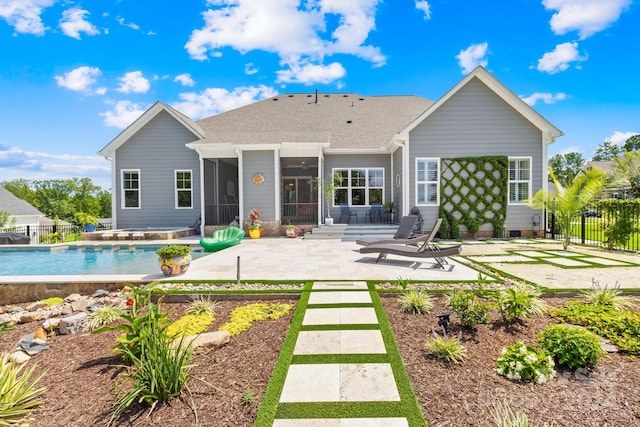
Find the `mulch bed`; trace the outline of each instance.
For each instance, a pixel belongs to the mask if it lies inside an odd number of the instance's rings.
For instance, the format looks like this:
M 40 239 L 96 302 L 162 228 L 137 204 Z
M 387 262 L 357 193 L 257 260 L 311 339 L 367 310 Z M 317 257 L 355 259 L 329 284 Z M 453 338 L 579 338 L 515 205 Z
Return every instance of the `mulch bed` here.
M 515 410 L 524 411 L 532 421 L 552 421 L 559 426 L 640 426 L 635 410 L 640 403 L 640 363 L 620 354 L 613 354 L 610 359 L 602 360 L 593 371 L 580 374 L 563 372 L 543 386 L 515 383 L 494 373 L 495 363 L 503 346 L 514 344 L 518 340 L 535 344 L 535 333 L 554 321 L 549 317 L 537 317 L 512 328 L 506 328 L 494 312 L 491 324 L 479 325 L 473 330 L 463 330 L 456 325 L 457 319 L 453 316 L 452 332 L 463 339 L 469 354 L 468 360 L 460 365 L 449 365 L 433 359 L 422 350 L 423 344 L 437 326 L 436 314 L 447 310 L 439 299 L 430 315 L 411 315 L 400 313 L 396 297 L 383 297 L 382 300 L 411 380 L 430 427 L 492 425 L 488 407 L 496 402 L 506 402 Z M 196 372 L 212 386 L 196 381 L 189 384 L 192 394 L 159 406 L 148 417 L 148 407 L 136 406 L 127 415 L 127 420 L 116 424 L 120 426 L 196 426 L 194 407 L 201 426 L 251 426 L 270 377 L 294 311 L 280 320 L 257 322 L 248 330 L 232 338 L 230 343 L 222 348 L 195 358 Z M 94 335 L 84 333 L 53 338 L 50 349 L 36 356 L 32 360 L 45 375 L 40 384 L 48 388 L 44 396 L 46 403 L 33 413 L 32 427 L 104 425 L 108 421 L 115 398 L 110 392 L 122 370 L 115 365 L 121 362 L 111 351 L 117 332 Z M 33 331 L 35 324 L 24 324 L 4 336 L 0 343 L 0 351 L 10 350 L 22 335 Z M 249 303 L 245 301 L 220 301 L 216 314 L 216 321 L 210 330 L 214 330 L 227 321 L 231 309 Z M 176 318 L 184 312 L 187 304 L 164 304 L 171 309 L 171 317 Z M 250 389 L 257 397 L 253 403 L 243 403 L 242 395 Z M 549 299 L 551 304 L 565 304 L 565 299 Z M 296 304 L 292 300 L 269 300 L 265 303 L 286 302 Z

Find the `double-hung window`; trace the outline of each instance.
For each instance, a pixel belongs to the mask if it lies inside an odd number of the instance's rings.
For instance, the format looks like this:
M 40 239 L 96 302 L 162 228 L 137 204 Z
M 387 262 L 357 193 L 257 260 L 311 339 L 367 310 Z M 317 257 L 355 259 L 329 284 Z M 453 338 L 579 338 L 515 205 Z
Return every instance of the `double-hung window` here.
M 416 205 L 439 205 L 440 164 L 439 159 L 435 158 L 416 158 Z
M 193 191 L 192 186 L 192 170 L 176 170 L 175 173 L 176 209 L 188 209 L 192 208 Z
M 509 158 L 509 204 L 519 204 L 526 203 L 525 201 L 530 198 L 531 192 L 531 183 L 532 179 L 531 174 L 531 158 Z
M 348 168 L 346 169 L 334 169 L 333 172 L 339 174 L 341 179 L 335 190 L 333 201 L 336 205 L 345 204 L 352 206 L 368 206 L 374 203 L 383 203 L 384 177 L 384 168 Z
M 141 207 L 140 198 L 140 169 L 134 170 L 121 170 L 121 205 L 123 209 L 138 209 Z

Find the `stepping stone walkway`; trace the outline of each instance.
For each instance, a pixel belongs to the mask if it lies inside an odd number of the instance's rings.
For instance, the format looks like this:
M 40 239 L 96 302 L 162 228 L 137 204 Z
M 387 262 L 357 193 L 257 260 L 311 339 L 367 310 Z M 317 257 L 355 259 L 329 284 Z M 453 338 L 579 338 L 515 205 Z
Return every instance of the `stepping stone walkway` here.
M 390 363 L 381 363 L 387 353 L 370 293 L 365 282 L 351 282 L 317 282 L 313 285 L 293 353 L 293 362 L 289 366 L 280 397 L 280 405 L 306 403 L 305 418 L 274 419 L 273 427 L 374 427 L 378 426 L 395 427 L 408 427 L 407 418 L 401 417 L 380 418 L 379 414 L 373 413 L 357 418 L 328 418 L 326 408 L 321 407 L 323 403 L 347 403 L 367 402 L 368 411 L 376 411 L 371 402 L 400 402 L 401 398 L 396 385 L 394 373 Z M 339 358 L 344 362 L 350 357 L 357 361 L 353 363 L 330 363 Z

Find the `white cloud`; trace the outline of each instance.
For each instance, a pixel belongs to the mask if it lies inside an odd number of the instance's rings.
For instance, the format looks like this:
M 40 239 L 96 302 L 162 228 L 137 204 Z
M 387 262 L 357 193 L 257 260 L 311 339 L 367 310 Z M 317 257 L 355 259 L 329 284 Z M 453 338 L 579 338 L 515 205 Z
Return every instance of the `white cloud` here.
M 120 86 L 116 90 L 122 93 L 146 93 L 149 89 L 150 85 L 148 80 L 143 76 L 141 71 L 135 71 L 133 72 L 129 72 L 119 79 L 120 81 Z
M 0 17 L 6 20 L 9 25 L 13 27 L 16 33 L 32 34 L 37 35 L 43 35 L 47 29 L 44 25 L 40 17 L 44 9 L 51 6 L 56 3 L 56 0 L 0 0 Z
M 578 48 L 578 44 L 575 42 L 568 42 L 560 44 L 555 47 L 554 51 L 545 53 L 538 61 L 537 70 L 542 72 L 546 72 L 550 74 L 554 74 L 568 69 L 571 62 L 580 62 L 585 61 L 588 57 L 579 55 Z
M 481 65 L 486 68 L 488 61 L 485 56 L 488 54 L 488 42 L 476 44 L 471 45 L 466 49 L 461 51 L 455 58 L 458 59 L 459 65 L 462 69 L 462 74 L 467 74 L 473 70 L 476 66 Z
M 259 70 L 252 62 L 248 62 L 250 63 L 245 64 L 244 71 L 246 75 L 251 75 L 256 74 Z
M 340 63 L 335 62 L 326 66 L 322 65 L 307 64 L 301 65 L 292 65 L 290 69 L 286 70 L 282 70 L 277 72 L 278 77 L 276 82 L 283 83 L 301 83 L 306 85 L 310 85 L 316 83 L 328 84 L 343 77 L 346 73 L 346 71 Z
M 101 33 L 94 25 L 84 19 L 86 14 L 87 15 L 91 14 L 87 11 L 79 8 L 71 8 L 63 12 L 60 24 L 63 33 L 68 36 L 76 39 L 80 39 L 80 33 L 83 32 L 89 35 L 97 35 Z
M 610 25 L 619 19 L 622 12 L 630 6 L 632 0 L 543 0 L 544 7 L 548 10 L 556 10 L 550 21 L 551 27 L 555 34 L 562 35 L 574 30 L 578 31 L 580 39 L 585 39 L 596 33 L 605 29 Z
M 199 93 L 192 92 L 180 94 L 181 102 L 171 104 L 174 108 L 191 118 L 197 120 L 237 108 L 277 95 L 277 91 L 270 87 L 261 85 L 256 87 L 238 87 L 231 92 L 222 88 L 209 88 Z
M 548 93 L 544 93 L 536 92 L 529 96 L 525 97 L 521 96 L 521 99 L 530 106 L 534 106 L 539 100 L 546 104 L 554 104 L 555 102 L 564 100 L 568 97 L 566 94 L 561 92 L 554 94 Z
M 173 79 L 175 80 L 172 81 L 181 83 L 184 86 L 193 87 L 195 84 L 195 82 L 192 78 L 189 73 L 184 73 L 179 75 L 178 75 Z
M 243 53 L 255 50 L 260 50 L 277 54 L 286 73 L 293 69 L 305 67 L 310 64 L 323 66 L 324 56 L 338 54 L 353 55 L 371 62 L 376 66 L 384 65 L 386 59 L 378 47 L 366 44 L 366 40 L 375 27 L 375 16 L 376 8 L 380 0 L 330 0 L 314 1 L 307 3 L 289 0 L 256 1 L 252 0 L 217 0 L 207 2 L 212 8 L 202 14 L 205 22 L 203 28 L 193 31 L 185 47 L 192 58 L 202 60 L 210 56 L 221 57 L 223 48 L 229 47 Z
M 615 131 L 612 135 L 604 139 L 605 141 L 609 141 L 617 145 L 622 146 L 625 144 L 626 140 L 632 136 L 639 134 L 639 132 L 625 132 Z
M 572 153 L 581 153 L 581 148 L 577 146 L 570 146 L 572 147 L 567 147 L 563 149 L 562 149 L 557 153 L 559 154 L 564 156 L 564 155 Z
M 0 141 L 0 167 L 3 171 L 3 179 L 8 180 L 23 178 L 31 180 L 38 179 L 67 179 L 75 177 L 88 177 L 92 178 L 93 183 L 104 188 L 110 188 L 110 164 L 103 158 L 97 155 L 85 156 L 65 154 L 54 154 L 43 152 L 26 151 L 18 147 L 5 145 Z
M 122 26 L 124 26 L 130 28 L 134 30 L 140 30 L 140 28 L 137 24 L 130 22 L 132 23 L 126 23 L 124 18 L 123 17 L 119 17 L 115 20 Z
M 105 126 L 111 126 L 123 128 L 129 125 L 143 114 L 146 108 L 138 104 L 127 101 L 118 101 L 112 110 L 100 114 L 104 119 Z
M 87 91 L 96 82 L 96 78 L 101 75 L 100 69 L 96 67 L 82 66 L 60 76 L 55 76 L 54 78 L 59 86 L 75 91 Z M 96 91 L 97 94 L 103 94 L 102 90 L 105 88 L 101 88 Z
M 416 0 L 415 2 L 415 6 L 416 8 L 424 13 L 424 18 L 425 20 L 429 20 L 431 19 L 431 15 L 430 6 L 429 2 L 425 0 Z

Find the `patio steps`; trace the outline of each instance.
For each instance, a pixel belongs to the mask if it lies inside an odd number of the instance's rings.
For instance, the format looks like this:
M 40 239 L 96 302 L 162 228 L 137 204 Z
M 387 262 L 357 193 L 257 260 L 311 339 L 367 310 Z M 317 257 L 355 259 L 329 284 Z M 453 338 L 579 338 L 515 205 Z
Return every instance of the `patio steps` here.
M 372 237 L 383 239 L 393 237 L 397 229 L 398 224 L 369 224 L 365 225 L 355 224 L 335 224 L 331 226 L 322 225 L 320 228 L 314 228 L 310 234 L 305 234 L 305 239 L 316 239 L 320 238 L 327 239 L 339 239 L 343 241 L 354 241 L 365 238 Z

